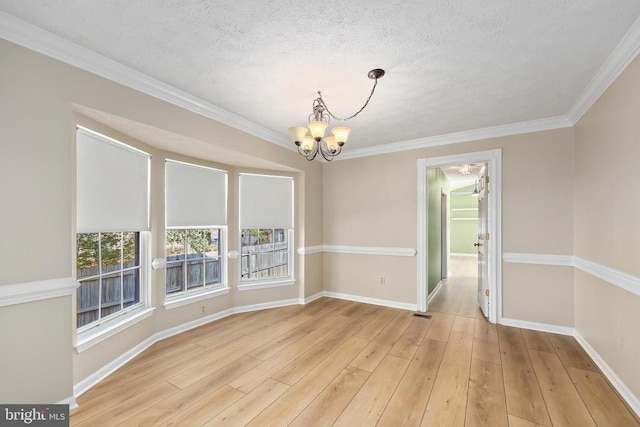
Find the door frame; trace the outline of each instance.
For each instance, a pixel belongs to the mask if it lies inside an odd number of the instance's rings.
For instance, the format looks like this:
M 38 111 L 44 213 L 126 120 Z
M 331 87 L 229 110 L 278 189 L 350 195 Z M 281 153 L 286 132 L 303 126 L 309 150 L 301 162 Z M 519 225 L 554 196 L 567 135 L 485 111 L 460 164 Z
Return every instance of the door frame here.
M 436 157 L 422 158 L 417 160 L 417 200 L 418 219 L 417 226 L 417 310 L 424 312 L 428 310 L 428 197 L 428 168 L 473 163 L 487 163 L 490 181 L 487 187 L 490 193 L 488 210 L 489 218 L 489 230 L 490 236 L 488 248 L 489 299 L 490 308 L 489 319 L 490 323 L 498 323 L 502 317 L 502 256 L 501 233 L 502 229 L 501 214 L 501 197 L 502 149 L 497 149 Z

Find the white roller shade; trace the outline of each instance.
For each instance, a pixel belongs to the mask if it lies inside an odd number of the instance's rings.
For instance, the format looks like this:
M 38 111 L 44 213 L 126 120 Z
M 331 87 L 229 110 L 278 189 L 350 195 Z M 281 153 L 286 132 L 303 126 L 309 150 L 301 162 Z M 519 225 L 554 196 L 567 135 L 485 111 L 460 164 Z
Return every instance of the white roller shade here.
M 280 228 L 289 229 L 293 228 L 293 178 L 261 175 L 240 174 L 240 225 L 242 229 L 269 228 Z
M 101 135 L 82 128 L 77 128 L 77 233 L 121 231 L 142 231 L 149 230 L 149 171 L 150 155 Z
M 165 165 L 166 199 L 166 227 L 209 227 L 226 225 L 227 173 L 219 170 L 173 161 L 167 161 Z

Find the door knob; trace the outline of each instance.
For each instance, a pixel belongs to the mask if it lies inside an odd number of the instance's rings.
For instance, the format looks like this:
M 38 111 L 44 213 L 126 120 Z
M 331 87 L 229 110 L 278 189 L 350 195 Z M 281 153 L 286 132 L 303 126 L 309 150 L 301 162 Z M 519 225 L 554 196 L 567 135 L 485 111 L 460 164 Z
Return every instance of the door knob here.
M 473 244 L 475 247 L 479 247 L 483 245 L 480 243 L 475 243 Z

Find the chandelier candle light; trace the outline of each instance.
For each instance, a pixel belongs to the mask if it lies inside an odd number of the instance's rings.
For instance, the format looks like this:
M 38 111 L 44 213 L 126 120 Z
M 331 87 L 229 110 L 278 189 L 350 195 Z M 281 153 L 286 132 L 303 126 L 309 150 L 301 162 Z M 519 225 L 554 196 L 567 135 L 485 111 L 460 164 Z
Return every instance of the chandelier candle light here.
M 317 91 L 319 96 L 313 101 L 313 113 L 309 115 L 307 127 L 293 127 L 289 129 L 289 133 L 293 141 L 296 145 L 300 154 L 310 161 L 314 159 L 319 151 L 325 160 L 330 161 L 336 156 L 341 153 L 343 147 L 346 142 L 351 131 L 350 127 L 342 126 L 338 126 L 331 129 L 333 136 L 329 136 L 325 137 L 325 132 L 329 124 L 331 118 L 340 121 L 345 121 L 355 117 L 365 109 L 374 93 L 378 79 L 384 76 L 385 71 L 381 69 L 375 69 L 368 72 L 368 78 L 375 80 L 370 94 L 365 103 L 357 112 L 350 116 L 345 118 L 340 118 L 331 113 L 322 97 L 321 92 Z

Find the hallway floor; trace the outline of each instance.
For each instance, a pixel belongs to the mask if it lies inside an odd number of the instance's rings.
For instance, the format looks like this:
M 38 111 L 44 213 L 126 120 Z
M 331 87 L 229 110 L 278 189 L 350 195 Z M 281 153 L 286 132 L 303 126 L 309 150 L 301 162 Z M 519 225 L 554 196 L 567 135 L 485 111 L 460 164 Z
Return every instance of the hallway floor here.
M 451 264 L 450 268 L 451 276 L 444 280 L 443 285 L 434 298 L 429 304 L 429 311 L 444 313 L 477 318 L 484 318 L 477 301 L 477 256 L 458 256 L 452 255 L 450 260 Z

